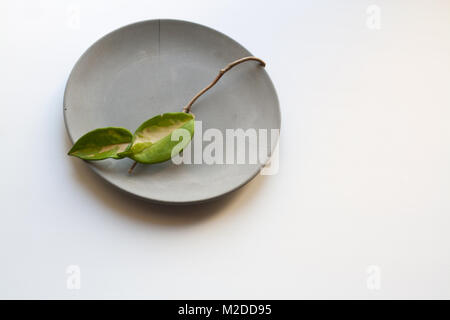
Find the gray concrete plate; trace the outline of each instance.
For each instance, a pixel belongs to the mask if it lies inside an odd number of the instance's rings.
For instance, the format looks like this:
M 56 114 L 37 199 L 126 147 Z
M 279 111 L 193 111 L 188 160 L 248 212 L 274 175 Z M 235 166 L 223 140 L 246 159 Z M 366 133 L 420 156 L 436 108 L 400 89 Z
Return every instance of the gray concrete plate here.
M 99 127 L 118 126 L 127 128 L 132 132 L 144 121 L 158 114 L 169 112 L 179 112 L 194 95 L 213 80 L 221 68 L 233 61 L 251 54 L 244 47 L 225 35 L 210 28 L 194 23 L 176 20 L 150 20 L 129 25 L 112 32 L 97 41 L 83 54 L 74 67 L 67 82 L 64 98 L 64 114 L 67 131 L 73 142 L 87 132 Z M 196 203 L 213 199 L 237 189 L 252 179 L 259 171 L 263 164 L 188 164 L 176 165 L 171 161 L 154 165 L 138 165 L 130 176 L 127 171 L 133 161 L 129 159 L 116 160 L 108 159 L 87 164 L 104 179 L 121 189 L 134 195 L 157 202 L 176 204 Z M 210 128 L 217 128 L 222 132 L 225 140 L 225 129 L 280 129 L 280 111 L 276 92 L 267 72 L 253 60 L 237 66 L 223 76 L 219 82 L 193 105 L 192 112 L 201 123 L 203 132 Z M 206 146 L 211 142 L 202 142 L 200 131 L 196 130 L 192 153 L 199 146 Z

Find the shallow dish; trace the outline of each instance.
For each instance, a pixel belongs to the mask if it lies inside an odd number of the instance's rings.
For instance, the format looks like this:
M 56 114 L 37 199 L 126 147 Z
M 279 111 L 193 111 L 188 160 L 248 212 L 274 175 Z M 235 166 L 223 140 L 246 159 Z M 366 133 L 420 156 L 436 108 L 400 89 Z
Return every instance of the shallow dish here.
M 144 121 L 158 114 L 169 112 L 179 112 L 194 95 L 212 81 L 220 69 L 236 59 L 252 55 L 244 47 L 225 35 L 210 28 L 190 22 L 175 20 L 150 20 L 125 26 L 108 34 L 96 42 L 83 54 L 74 67 L 67 82 L 64 98 L 64 115 L 66 127 L 72 142 L 94 128 L 114 126 L 124 127 L 133 132 Z M 210 200 L 233 191 L 251 180 L 264 164 L 188 164 L 176 165 L 171 161 L 154 165 L 138 165 L 130 176 L 127 171 L 133 161 L 129 159 L 119 160 L 107 160 L 85 163 L 106 180 L 121 189 L 134 195 L 157 202 L 175 204 L 195 203 Z M 217 128 L 222 132 L 225 140 L 225 129 L 280 129 L 280 110 L 275 90 L 266 70 L 251 60 L 238 66 L 224 75 L 218 84 L 199 99 L 192 107 L 192 112 L 202 123 L 202 132 L 210 128 Z M 199 138 L 200 144 L 206 146 L 211 142 L 202 142 L 200 131 L 196 130 L 192 147 Z M 273 140 L 269 152 L 274 148 Z

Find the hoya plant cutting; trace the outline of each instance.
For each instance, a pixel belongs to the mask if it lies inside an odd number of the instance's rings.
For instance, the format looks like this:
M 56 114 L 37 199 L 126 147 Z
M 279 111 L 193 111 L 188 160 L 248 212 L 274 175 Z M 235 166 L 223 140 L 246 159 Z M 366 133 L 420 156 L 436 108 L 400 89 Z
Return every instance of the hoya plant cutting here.
M 71 149 L 68 154 L 85 160 L 92 161 L 103 160 L 108 158 L 117 159 L 129 158 L 135 161 L 129 170 L 130 174 L 137 163 L 148 164 L 160 163 L 169 160 L 176 154 L 182 151 L 190 142 L 194 134 L 194 124 L 195 118 L 191 111 L 191 107 L 198 98 L 215 85 L 224 74 L 238 64 L 251 60 L 259 62 L 261 66 L 265 67 L 265 62 L 258 58 L 250 56 L 232 62 L 223 68 L 212 82 L 193 97 L 181 112 L 174 112 L 157 115 L 142 123 L 133 134 L 128 129 L 120 127 L 109 127 L 96 129 L 87 133 L 77 140 Z M 183 132 L 188 132 L 187 136 L 172 135 L 175 131 L 181 129 L 186 130 Z

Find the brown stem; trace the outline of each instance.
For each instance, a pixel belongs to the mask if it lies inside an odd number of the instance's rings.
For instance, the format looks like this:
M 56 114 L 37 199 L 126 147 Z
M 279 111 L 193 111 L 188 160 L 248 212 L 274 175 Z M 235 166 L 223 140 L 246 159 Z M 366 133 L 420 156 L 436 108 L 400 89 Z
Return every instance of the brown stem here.
M 262 60 L 256 57 L 250 56 L 249 56 L 237 60 L 228 64 L 228 65 L 220 70 L 219 73 L 216 77 L 212 82 L 193 97 L 187 105 L 183 108 L 183 112 L 188 113 L 190 112 L 192 106 L 198 98 L 214 86 L 224 74 L 235 66 L 241 63 L 252 60 L 255 61 L 259 62 L 262 67 L 265 67 L 266 63 Z M 130 168 L 128 172 L 130 175 L 137 164 L 137 162 L 134 162 L 132 166 Z
M 128 172 L 130 174 L 131 174 L 134 168 L 135 168 L 137 164 L 136 160 L 129 169 Z
M 183 112 L 189 113 L 194 102 L 202 95 L 215 85 L 224 74 L 235 66 L 246 61 L 252 60 L 255 61 L 259 62 L 261 66 L 265 67 L 265 65 L 266 65 L 264 61 L 258 58 L 251 56 L 247 57 L 245 57 L 237 60 L 229 64 L 224 68 L 220 70 L 218 75 L 217 76 L 212 82 L 193 97 L 187 105 L 183 108 Z

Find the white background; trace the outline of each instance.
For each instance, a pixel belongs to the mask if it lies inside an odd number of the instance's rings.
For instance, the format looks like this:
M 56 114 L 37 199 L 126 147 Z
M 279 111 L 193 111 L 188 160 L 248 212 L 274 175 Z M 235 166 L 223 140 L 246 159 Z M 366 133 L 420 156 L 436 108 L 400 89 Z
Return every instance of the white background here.
M 4 1 L 0 2 L 0 131 L 2 148 L 0 190 L 0 298 L 386 298 L 450 298 L 450 1 L 444 1 L 219 1 Z M 78 58 L 94 41 L 114 29 L 133 22 L 156 18 L 183 19 L 207 25 L 227 34 L 268 63 L 267 68 L 278 92 L 282 111 L 282 129 L 279 174 L 272 176 L 259 176 L 238 192 L 217 202 L 191 207 L 169 207 L 154 205 L 127 196 L 101 180 L 82 161 L 65 156 L 70 146 L 63 123 L 62 104 L 64 86 L 71 69 Z M 77 264 L 81 270 L 81 289 L 68 290 L 66 267 Z M 373 29 L 367 7 L 376 4 L 381 11 L 380 30 Z

